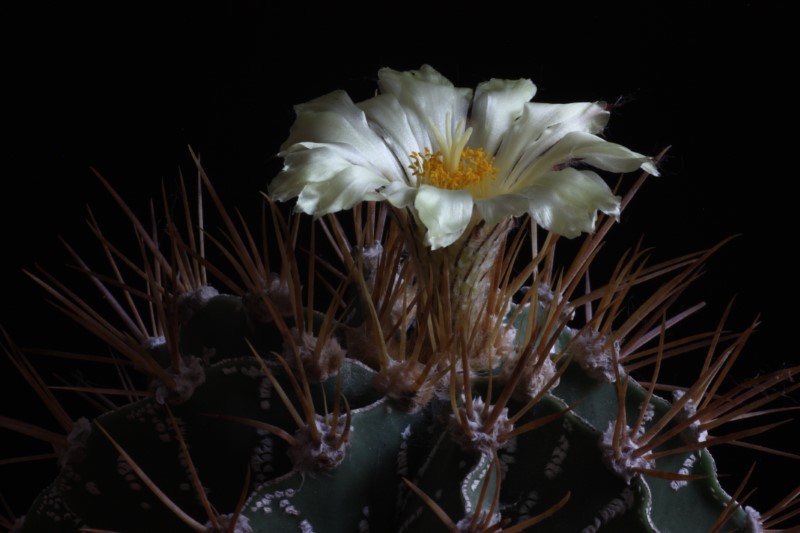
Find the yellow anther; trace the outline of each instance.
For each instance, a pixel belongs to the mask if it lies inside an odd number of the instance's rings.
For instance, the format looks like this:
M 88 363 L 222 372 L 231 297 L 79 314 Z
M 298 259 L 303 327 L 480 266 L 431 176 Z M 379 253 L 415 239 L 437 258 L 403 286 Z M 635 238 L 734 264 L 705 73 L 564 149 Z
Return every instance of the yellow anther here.
M 427 146 L 423 153 L 415 152 L 411 154 L 412 161 L 409 167 L 413 175 L 417 176 L 422 182 L 439 188 L 454 190 L 465 189 L 486 179 L 496 179 L 496 169 L 493 165 L 494 159 L 481 149 L 464 148 L 460 155 L 457 165 L 447 165 L 441 151 L 432 152 Z

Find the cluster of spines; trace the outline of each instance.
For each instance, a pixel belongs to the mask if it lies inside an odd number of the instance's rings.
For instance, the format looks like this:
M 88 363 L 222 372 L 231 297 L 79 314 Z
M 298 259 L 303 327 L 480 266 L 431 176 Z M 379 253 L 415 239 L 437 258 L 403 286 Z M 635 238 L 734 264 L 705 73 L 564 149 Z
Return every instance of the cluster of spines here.
M 588 269 L 613 221 L 607 220 L 584 241 L 570 267 L 559 273 L 555 260 L 556 236 L 549 234 L 540 248 L 532 229 L 533 259 L 520 268 L 517 259 L 525 241 L 523 228 L 517 228 L 508 240 L 474 227 L 476 238 L 460 249 L 431 253 L 420 245 L 419 230 L 402 211 L 372 204 L 354 209 L 355 242 L 350 242 L 340 219 L 332 216 L 319 222 L 345 269 L 343 273 L 316 257 L 314 229 L 308 244 L 308 277 L 303 285 L 298 264 L 301 219 L 296 216 L 287 222 L 267 197 L 280 258 L 279 273 L 272 272 L 265 220 L 260 243 L 243 222 L 238 229 L 198 163 L 199 177 L 216 207 L 226 230 L 224 239 L 211 238 L 202 227 L 195 233 L 187 192 L 182 185 L 186 232 L 167 215 L 168 244 L 165 248 L 103 180 L 133 225 L 143 260 L 138 263 L 112 246 L 90 214 L 90 226 L 108 257 L 113 276 L 93 271 L 69 245 L 66 250 L 110 304 L 124 326 L 121 330 L 79 295 L 44 271 L 32 276 L 68 316 L 93 333 L 125 360 L 83 356 L 82 360 L 109 362 L 121 368 L 123 388 L 64 387 L 78 392 L 136 398 L 153 394 L 166 406 L 183 401 L 202 380 L 187 385 L 181 370 L 197 363 L 181 353 L 180 331 L 216 292 L 208 287 L 208 272 L 244 302 L 252 319 L 271 323 L 283 339 L 282 353 L 260 354 L 256 348 L 251 351 L 298 427 L 296 434 L 262 422 L 242 420 L 287 441 L 298 469 L 331 470 L 342 460 L 350 433 L 350 410 L 337 388 L 331 413 L 317 414 L 310 386 L 338 373 L 346 351 L 377 370 L 376 386 L 404 410 L 418 411 L 439 396 L 451 404 L 453 438 L 467 450 L 493 455 L 494 476 L 501 477 L 497 452 L 517 435 L 554 421 L 573 408 L 516 426 L 517 421 L 551 391 L 571 363 L 617 385 L 619 412 L 604 437 L 609 464 L 628 482 L 637 475 L 664 477 L 678 483 L 696 477 L 686 473 L 658 471 L 653 465 L 659 457 L 735 442 L 777 426 L 771 423 L 724 436 L 707 435 L 721 425 L 752 413 L 788 390 L 767 393 L 799 372 L 794 368 L 755 378 L 722 394 L 719 388 L 754 326 L 735 338 L 722 331 L 724 320 L 715 332 L 668 343 L 664 332 L 702 307 L 697 305 L 668 318 L 668 310 L 695 277 L 712 250 L 647 267 L 640 249 L 620 260 L 607 285 L 593 290 L 588 281 Z M 698 381 L 676 396 L 669 410 L 647 427 L 647 409 L 629 426 L 624 408 L 630 372 L 650 365 L 654 368 L 644 404 L 649 405 L 656 389 L 659 369 L 664 359 L 706 345 L 709 351 Z M 467 531 L 497 531 L 504 522 L 497 517 L 499 490 L 490 491 L 487 475 L 477 512 L 456 522 L 409 480 L 405 482 L 449 527 Z M 34 368 L 7 338 L 9 355 L 47 404 L 68 435 L 75 426 Z M 620 324 L 622 304 L 633 286 L 677 272 Z M 51 442 L 59 455 L 67 448 L 67 437 L 4 417 L 3 426 Z M 230 263 L 234 277 L 205 258 L 205 238 L 211 240 Z M 463 279 L 491 288 L 458 300 L 451 293 Z M 474 263 L 455 273 L 452 266 L 480 254 L 493 257 L 489 267 L 475 274 Z M 137 390 L 126 372 L 132 367 L 151 379 L 150 391 Z M 324 313 L 317 313 L 316 282 L 326 283 L 330 301 Z M 292 392 L 285 391 L 261 357 L 269 357 L 288 380 Z M 586 309 L 584 325 L 565 338 L 568 323 L 579 308 Z M 205 501 L 212 527 L 236 523 L 218 513 Z M 522 522 L 527 526 L 554 513 L 568 501 L 564 500 L 538 517 Z M 130 268 L 144 288 L 124 278 L 120 264 Z M 678 435 L 688 440 L 684 447 L 663 447 Z M 508 404 L 512 398 L 522 399 L 522 408 L 509 415 Z M 720 342 L 732 337 L 735 343 L 715 357 Z M 789 496 L 773 514 L 797 502 Z M 318 276 L 317 263 L 330 275 Z M 583 294 L 577 294 L 581 280 L 586 280 Z M 479 394 L 473 389 L 479 381 L 484 388 Z M 324 279 L 338 278 L 338 288 Z M 721 516 L 731 515 L 733 502 Z M 461 308 L 453 302 L 474 302 Z M 645 347 L 657 337 L 657 347 Z M 147 308 L 147 320 L 138 310 Z

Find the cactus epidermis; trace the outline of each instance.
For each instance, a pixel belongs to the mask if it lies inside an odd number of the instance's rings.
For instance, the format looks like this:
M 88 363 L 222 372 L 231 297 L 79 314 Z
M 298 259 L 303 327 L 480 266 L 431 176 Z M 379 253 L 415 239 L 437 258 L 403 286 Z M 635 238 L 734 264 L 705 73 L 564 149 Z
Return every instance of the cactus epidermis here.
M 329 218 L 323 225 L 346 267 L 342 276 L 321 276 L 312 267 L 302 285 L 297 260 L 298 219 L 287 222 L 274 212 L 281 274 L 271 273 L 248 231 L 241 233 L 228 217 L 226 254 L 242 279 L 228 295 L 216 292 L 197 273 L 198 265 L 221 274 L 175 231 L 171 232 L 174 249 L 184 250 L 183 257 L 167 259 L 152 242 L 141 275 L 152 290 L 144 303 L 156 305 L 160 329 L 118 348 L 150 381 L 144 397 L 102 414 L 89 425 L 85 418 L 75 423 L 57 480 L 42 492 L 19 525 L 21 531 L 144 530 L 353 532 L 358 531 L 519 531 L 707 531 L 725 522 L 725 529 L 753 530 L 754 511 L 746 512 L 719 486 L 708 446 L 716 442 L 700 429 L 710 415 L 704 398 L 717 397 L 715 416 L 735 409 L 718 402 L 745 404 L 757 393 L 787 380 L 797 369 L 760 378 L 726 396 L 718 387 L 727 362 L 737 357 L 746 334 L 722 349 L 720 331 L 703 345 L 711 347 L 701 379 L 668 402 L 629 376 L 625 366 L 645 343 L 651 347 L 654 378 L 668 350 L 663 333 L 680 318 L 668 320 L 666 310 L 708 254 L 696 254 L 683 261 L 645 268 L 637 253 L 621 264 L 605 288 L 579 297 L 574 289 L 589 264 L 584 253 L 558 278 L 551 268 L 556 239 L 549 238 L 528 266 L 514 267 L 524 228 L 468 235 L 463 249 L 478 257 L 489 248 L 492 260 L 460 259 L 462 267 L 447 266 L 457 250 L 419 252 L 403 239 L 402 221 L 370 205 L 366 214 L 357 206 L 356 221 L 362 240 L 349 244 L 337 219 Z M 637 319 L 614 330 L 616 313 L 629 287 L 654 277 L 669 278 L 641 307 Z M 177 279 L 174 273 L 193 263 L 195 276 L 170 295 L 166 288 Z M 576 312 L 569 298 L 594 309 L 595 315 L 571 330 Z M 38 280 L 63 303 L 80 305 L 62 285 Z M 70 315 L 96 333 L 100 321 L 86 311 Z M 332 295 L 322 307 L 312 289 L 316 279 Z M 593 251 L 608 228 L 586 238 L 585 250 Z M 172 265 L 172 277 L 157 278 L 151 266 Z M 122 280 L 104 285 L 107 297 L 115 284 L 133 292 Z M 86 268 L 89 277 L 102 285 L 105 278 Z

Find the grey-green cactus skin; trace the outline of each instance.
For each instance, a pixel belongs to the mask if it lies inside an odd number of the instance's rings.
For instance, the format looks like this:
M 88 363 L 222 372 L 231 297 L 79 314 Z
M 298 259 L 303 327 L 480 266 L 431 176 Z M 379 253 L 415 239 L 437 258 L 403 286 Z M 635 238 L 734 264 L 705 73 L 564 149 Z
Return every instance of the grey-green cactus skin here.
M 565 506 L 531 530 L 561 532 L 708 532 L 730 499 L 717 482 L 713 457 L 705 450 L 658 459 L 656 469 L 704 477 L 679 483 L 638 474 L 628 483 L 604 465 L 600 443 L 604 431 L 618 415 L 617 385 L 594 380 L 572 364 L 556 387 L 518 421 L 517 425 L 574 407 L 548 424 L 516 436 L 496 454 L 463 451 L 451 434 L 451 402 L 444 394 L 414 413 L 405 412 L 373 387 L 374 370 L 347 358 L 336 376 L 311 386 L 317 414 L 329 413 L 338 388 L 349 405 L 351 433 L 344 460 L 330 471 L 312 472 L 297 470 L 287 455 L 287 444 L 268 431 L 240 422 L 244 419 L 265 422 L 292 434 L 299 428 L 247 344 L 253 341 L 274 376 L 294 402 L 287 373 L 266 354 L 281 347 L 268 345 L 269 326 L 250 320 L 238 297 L 221 295 L 209 300 L 182 330 L 182 352 L 206 358 L 205 380 L 187 401 L 166 407 L 149 397 L 100 416 L 93 423 L 81 458 L 65 465 L 57 479 L 34 501 L 20 531 L 69 532 L 85 527 L 115 531 L 175 531 L 192 530 L 154 495 L 98 427 L 102 426 L 168 498 L 200 524 L 209 522 L 188 466 L 192 464 L 211 503 L 219 514 L 231 514 L 244 497 L 238 531 L 260 531 L 374 532 L 447 531 L 445 524 L 402 480 L 407 478 L 437 503 L 455 523 L 480 513 L 508 520 L 509 526 L 545 511 L 570 494 Z M 628 419 L 637 418 L 647 391 L 630 379 L 625 400 Z M 748 515 L 738 508 L 726 524 L 726 530 L 747 530 Z M 661 417 L 670 404 L 653 396 L 651 423 Z M 474 390 L 486 395 L 485 377 L 475 379 Z M 181 449 L 176 426 L 187 444 L 190 459 Z M 561 346 L 575 333 L 567 329 L 562 335 Z M 513 399 L 508 405 L 511 414 L 521 407 Z M 523 325 L 528 309 L 516 319 Z

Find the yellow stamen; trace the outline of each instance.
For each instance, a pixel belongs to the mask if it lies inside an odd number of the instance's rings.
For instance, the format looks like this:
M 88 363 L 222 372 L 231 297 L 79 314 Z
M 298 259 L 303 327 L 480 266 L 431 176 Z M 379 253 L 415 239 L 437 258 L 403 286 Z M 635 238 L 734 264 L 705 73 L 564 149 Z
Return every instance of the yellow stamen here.
M 496 169 L 493 165 L 493 159 L 481 149 L 463 148 L 459 155 L 458 159 L 450 158 L 448 162 L 440 149 L 433 153 L 427 146 L 423 153 L 415 152 L 411 154 L 412 162 L 409 167 L 414 175 L 421 179 L 421 181 L 439 188 L 454 190 L 463 189 L 487 179 L 496 179 Z
M 429 125 L 439 147 L 434 153 L 427 146 L 423 153 L 417 152 L 412 153 L 409 167 L 413 175 L 419 178 L 419 183 L 425 183 L 442 189 L 459 190 L 470 188 L 473 194 L 480 194 L 478 189 L 472 186 L 496 177 L 496 169 L 493 164 L 494 159 L 481 149 L 474 149 L 465 147 L 474 129 L 465 127 L 464 121 L 460 121 L 453 127 L 449 111 L 445 116 L 445 129 L 444 134 L 429 120 Z

